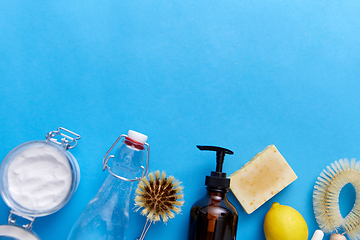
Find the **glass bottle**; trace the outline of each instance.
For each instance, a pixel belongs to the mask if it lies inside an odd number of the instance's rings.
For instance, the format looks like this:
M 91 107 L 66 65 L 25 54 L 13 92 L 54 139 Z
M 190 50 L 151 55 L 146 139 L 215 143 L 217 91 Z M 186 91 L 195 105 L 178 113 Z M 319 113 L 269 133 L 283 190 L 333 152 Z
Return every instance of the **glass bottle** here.
M 236 235 L 238 217 L 236 208 L 229 202 L 226 195 L 227 191 L 226 189 L 222 190 L 215 190 L 208 187 L 207 190 L 207 194 L 201 199 L 194 203 L 190 213 L 190 225 L 189 240 L 223 240 L 228 239 L 234 240 Z
M 206 176 L 205 184 L 207 187 L 207 194 L 202 198 L 194 203 L 190 212 L 190 220 L 188 240 L 235 240 L 236 238 L 237 225 L 238 221 L 238 214 L 236 208 L 227 200 L 227 193 L 230 182 L 230 179 L 226 178 L 226 173 L 221 172 L 225 154 L 234 154 L 230 150 L 218 147 L 208 146 L 196 146 L 201 150 L 209 150 L 217 152 L 217 164 L 216 171 L 212 171 L 210 176 Z
M 137 132 L 130 130 L 127 136 L 121 135 L 106 154 L 103 161 L 104 169 L 108 169 L 109 174 L 96 196 L 89 202 L 74 225 L 68 237 L 68 240 L 121 240 L 125 238 L 125 232 L 129 224 L 129 213 L 130 203 L 133 198 L 133 183 L 146 175 L 145 169 L 142 165 L 145 150 L 144 145 L 147 145 L 147 170 L 149 161 L 149 146 L 146 142 L 147 136 Z M 125 136 L 120 146 L 114 155 L 107 156 L 117 143 L 123 136 Z M 143 169 L 142 177 L 138 178 L 135 177 Z M 107 164 L 110 158 L 112 159 L 110 165 Z

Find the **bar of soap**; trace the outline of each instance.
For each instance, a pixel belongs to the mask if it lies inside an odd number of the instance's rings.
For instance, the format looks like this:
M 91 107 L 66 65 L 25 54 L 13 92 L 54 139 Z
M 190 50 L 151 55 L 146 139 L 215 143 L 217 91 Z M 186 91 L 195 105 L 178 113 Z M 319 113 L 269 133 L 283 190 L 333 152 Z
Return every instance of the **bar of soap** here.
M 256 155 L 247 163 L 243 167 L 232 174 L 228 177 L 231 179 L 230 184 L 230 188 L 233 193 L 244 209 L 246 213 L 250 214 L 275 195 L 295 180 L 297 179 L 297 176 L 290 166 L 274 145 L 270 145 L 261 152 Z

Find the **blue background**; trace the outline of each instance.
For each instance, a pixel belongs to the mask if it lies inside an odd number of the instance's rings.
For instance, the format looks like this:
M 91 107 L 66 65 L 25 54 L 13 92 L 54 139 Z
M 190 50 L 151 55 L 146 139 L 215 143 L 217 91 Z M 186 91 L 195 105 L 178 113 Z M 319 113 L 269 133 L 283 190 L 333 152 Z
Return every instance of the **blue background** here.
M 190 206 L 205 194 L 204 179 L 215 167 L 215 153 L 198 151 L 196 145 L 215 145 L 232 149 L 236 154 L 225 158 L 224 171 L 231 174 L 268 145 L 275 144 L 299 178 L 253 213 L 247 215 L 230 192 L 229 197 L 239 211 L 238 240 L 264 240 L 262 226 L 265 215 L 274 201 L 294 207 L 304 216 L 309 228 L 309 239 L 318 227 L 312 211 L 312 192 L 317 176 L 327 165 L 341 158 L 359 158 L 360 112 L 360 2 L 356 0 L 261 0 L 247 1 L 225 0 L 220 1 L 186 0 L 180 1 L 144 0 L 123 1 L 101 0 L 84 0 L 33 1 L 1 0 L 0 5 L 0 116 L 1 158 L 18 145 L 28 141 L 45 139 L 45 134 L 62 126 L 82 135 L 77 147 L 71 151 L 78 161 L 81 169 L 81 183 L 76 193 L 64 208 L 52 215 L 36 219 L 33 230 L 44 240 L 64 240 L 86 204 L 97 192 L 107 175 L 102 169 L 102 158 L 119 135 L 133 129 L 149 136 L 151 171 L 163 170 L 179 179 L 184 187 L 185 203 L 180 214 L 166 224 L 158 223 L 150 228 L 147 239 L 186 239 Z M 133 239 L 139 235 L 145 219 L 135 214 L 128 239 Z M 9 209 L 1 199 L 0 204 L 0 223 L 6 223 Z

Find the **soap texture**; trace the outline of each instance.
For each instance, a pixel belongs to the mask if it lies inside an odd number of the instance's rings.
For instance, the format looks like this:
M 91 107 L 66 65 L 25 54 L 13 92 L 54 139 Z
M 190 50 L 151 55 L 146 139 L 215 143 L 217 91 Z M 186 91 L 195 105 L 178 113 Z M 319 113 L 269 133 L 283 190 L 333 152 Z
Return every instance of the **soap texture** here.
M 261 152 L 256 155 L 240 169 L 229 176 L 231 180 L 230 184 L 230 188 L 233 193 L 244 209 L 246 213 L 250 214 L 275 195 L 295 180 L 297 179 L 297 176 L 290 166 L 274 145 L 270 145 Z

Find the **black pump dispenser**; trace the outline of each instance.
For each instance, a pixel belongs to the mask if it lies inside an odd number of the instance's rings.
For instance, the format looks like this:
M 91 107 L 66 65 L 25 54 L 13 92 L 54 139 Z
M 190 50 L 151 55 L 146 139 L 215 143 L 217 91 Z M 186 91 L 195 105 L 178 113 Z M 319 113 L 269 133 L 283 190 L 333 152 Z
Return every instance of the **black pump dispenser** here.
M 226 178 L 226 173 L 222 172 L 223 165 L 225 156 L 227 154 L 231 154 L 229 155 L 235 154 L 230 150 L 225 148 L 213 146 L 199 146 L 198 144 L 197 148 L 201 150 L 216 151 L 216 171 L 212 171 L 210 176 L 206 176 L 205 185 L 212 188 L 217 189 L 227 189 L 230 185 L 230 179 Z
M 222 168 L 224 160 L 226 154 L 233 154 L 232 151 L 224 148 L 212 146 L 197 146 L 197 148 L 201 150 L 216 151 L 216 171 L 212 171 L 210 176 L 206 176 L 205 184 L 207 187 L 207 191 L 206 195 L 194 203 L 190 212 L 190 223 L 188 240 L 235 240 L 236 238 L 238 216 L 236 208 L 229 202 L 226 195 L 230 184 L 230 179 L 226 178 L 226 173 L 222 172 Z

